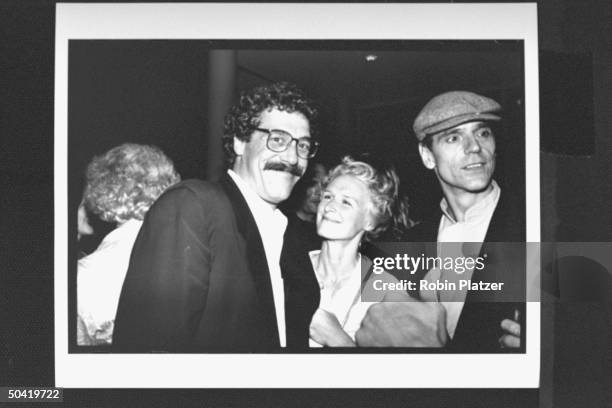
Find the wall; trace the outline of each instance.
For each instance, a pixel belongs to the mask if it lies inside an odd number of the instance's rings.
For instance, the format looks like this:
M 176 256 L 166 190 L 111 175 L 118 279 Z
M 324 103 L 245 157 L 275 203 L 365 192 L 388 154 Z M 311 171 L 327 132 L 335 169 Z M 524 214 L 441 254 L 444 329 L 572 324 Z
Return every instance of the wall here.
M 612 241 L 612 214 L 610 210 L 612 199 L 612 101 L 610 97 L 612 78 L 612 5 L 609 1 L 594 0 L 579 2 L 568 0 L 545 0 L 539 2 L 540 30 L 540 49 L 574 53 L 590 53 L 593 59 L 593 94 L 595 153 L 590 157 L 573 157 L 541 153 L 542 211 L 542 240 L 577 241 Z M 612 382 L 612 307 L 610 302 L 561 302 L 542 302 L 542 342 L 543 346 L 542 373 L 540 396 L 541 406 L 569 407 L 580 406 L 604 406 L 609 403 L 612 393 L 609 386 Z M 567 101 L 567 107 L 571 106 L 572 101 Z
M 540 49 L 565 52 L 590 53 L 593 59 L 593 92 L 595 140 L 595 154 L 591 157 L 573 157 L 543 153 L 541 157 L 542 175 L 542 240 L 551 240 L 555 238 L 561 240 L 588 241 L 612 241 L 612 212 L 609 207 L 612 200 L 612 137 L 612 101 L 610 97 L 610 86 L 612 80 L 612 5 L 607 1 L 576 2 L 567 0 L 546 0 L 539 2 L 540 36 Z

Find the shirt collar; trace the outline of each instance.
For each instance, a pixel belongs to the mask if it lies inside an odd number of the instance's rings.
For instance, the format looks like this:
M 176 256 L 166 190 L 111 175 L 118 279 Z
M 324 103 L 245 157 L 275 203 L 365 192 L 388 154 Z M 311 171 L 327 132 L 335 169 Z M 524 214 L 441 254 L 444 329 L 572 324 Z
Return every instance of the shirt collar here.
M 266 216 L 285 217 L 279 209 L 272 206 L 261 198 L 238 174 L 231 169 L 228 169 L 227 173 L 233 180 L 246 201 L 249 208 L 255 217 Z
M 358 260 L 357 264 L 360 271 L 344 271 L 333 276 L 326 276 L 322 275 L 320 270 L 317 267 L 321 251 L 320 249 L 317 250 L 313 250 L 308 252 L 312 267 L 315 273 L 317 279 L 321 288 L 323 288 L 323 283 L 329 283 L 325 281 L 330 281 L 334 282 L 340 279 L 344 278 L 348 276 L 351 281 L 358 280 L 356 281 L 361 282 L 362 273 L 361 268 L 363 265 L 362 260 L 362 256 L 360 252 L 358 252 Z
M 482 217 L 488 216 L 494 211 L 500 196 L 501 190 L 495 180 L 492 180 L 492 189 L 485 197 L 477 202 L 466 211 L 465 222 L 470 222 Z M 452 224 L 457 222 L 453 217 L 449 210 L 449 206 L 446 198 L 442 198 L 440 205 L 443 214 Z

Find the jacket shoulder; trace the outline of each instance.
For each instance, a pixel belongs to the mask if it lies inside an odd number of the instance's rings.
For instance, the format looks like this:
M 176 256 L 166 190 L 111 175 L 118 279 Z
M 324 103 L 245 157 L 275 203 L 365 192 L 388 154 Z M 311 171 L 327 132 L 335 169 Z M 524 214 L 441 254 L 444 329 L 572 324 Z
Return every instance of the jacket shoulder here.
M 219 183 L 197 179 L 188 179 L 174 185 L 167 189 L 164 195 L 175 195 L 183 193 L 191 193 L 197 195 L 223 194 L 223 190 Z
M 216 203 L 227 197 L 226 193 L 218 183 L 196 179 L 188 179 L 172 186 L 165 191 L 158 199 L 155 204 L 169 202 L 175 205 L 184 206 L 197 203 L 201 206 L 205 206 L 210 203 Z
M 179 219 L 188 220 L 188 222 L 198 224 L 218 221 L 222 218 L 226 219 L 232 211 L 226 211 L 232 208 L 229 198 L 223 189 L 218 183 L 194 179 L 190 179 L 176 184 L 167 189 L 155 202 L 145 216 L 145 225 L 153 222 L 165 224 L 172 223 Z

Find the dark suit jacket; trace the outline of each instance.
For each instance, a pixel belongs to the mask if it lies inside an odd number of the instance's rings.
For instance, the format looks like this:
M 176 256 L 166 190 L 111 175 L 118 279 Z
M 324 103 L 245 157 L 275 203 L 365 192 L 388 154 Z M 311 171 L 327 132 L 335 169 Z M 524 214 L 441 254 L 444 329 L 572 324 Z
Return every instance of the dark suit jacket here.
M 504 282 L 509 294 L 503 299 L 495 299 L 495 292 L 468 291 L 465 304 L 460 316 L 454 336 L 448 347 L 449 351 L 477 353 L 482 352 L 500 352 L 498 340 L 502 333 L 500 324 L 503 319 L 513 318 L 515 309 L 519 310 L 522 329 L 522 346 L 519 350 L 505 349 L 503 351 L 524 351 L 525 337 L 525 306 L 524 302 L 525 284 L 525 246 L 519 243 L 525 241 L 525 202 L 511 197 L 502 190 L 500 199 L 491 219 L 479 256 L 485 258 L 485 267 L 481 270 L 475 270 L 471 278 L 472 282 L 482 281 L 489 282 Z M 409 230 L 404 240 L 419 243 L 436 242 L 442 212 L 439 210 L 431 217 Z M 431 253 L 432 245 L 423 245 L 426 256 L 436 256 Z M 427 271 L 421 271 L 414 279 L 421 279 Z
M 316 227 L 314 223 L 303 221 L 294 214 L 288 214 L 288 223 L 283 245 L 283 255 L 281 259 L 281 266 L 285 287 L 285 297 L 286 301 L 285 314 L 287 325 L 287 344 L 296 351 L 309 349 L 309 328 L 312 317 L 320 302 L 320 288 L 309 257 L 309 251 L 321 248 L 321 239 L 316 232 Z
M 133 249 L 129 267 L 120 298 L 115 324 L 113 343 L 115 350 L 133 352 L 162 351 L 179 352 L 202 351 L 237 352 L 268 352 L 280 349 L 274 302 L 266 256 L 257 226 L 244 198 L 229 176 L 225 175 L 219 183 L 190 180 L 175 185 L 162 195 L 149 211 Z M 299 274 L 299 268 L 283 273 L 284 279 L 292 289 L 286 300 L 287 330 L 289 343 L 308 329 L 301 326 L 308 318 L 298 318 L 303 313 L 312 315 L 319 302 L 300 295 L 300 290 L 305 287 L 294 283 L 293 274 Z M 298 303 L 310 300 L 311 304 Z M 307 337 L 302 341 L 307 344 Z

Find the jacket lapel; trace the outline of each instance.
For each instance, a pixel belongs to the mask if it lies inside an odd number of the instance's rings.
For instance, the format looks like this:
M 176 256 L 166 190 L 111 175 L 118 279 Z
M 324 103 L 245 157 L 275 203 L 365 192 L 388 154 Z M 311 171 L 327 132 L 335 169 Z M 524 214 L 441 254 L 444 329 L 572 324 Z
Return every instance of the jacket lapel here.
M 516 252 L 520 248 L 513 244 L 506 246 L 502 243 L 513 243 L 525 241 L 524 226 L 524 213 L 502 194 L 491 219 L 479 256 L 485 258 L 485 268 L 473 271 L 472 281 L 497 282 L 505 282 L 506 286 L 513 284 L 517 278 L 515 274 L 519 274 L 518 279 L 522 282 L 524 278 L 520 265 L 524 263 L 524 252 Z M 456 347 L 461 347 L 478 344 L 478 351 L 491 352 L 499 349 L 497 340 L 501 335 L 500 324 L 503 319 L 513 317 L 515 309 L 519 307 L 521 303 L 505 301 L 495 301 L 497 293 L 493 292 L 470 291 L 467 293 L 465 305 L 461 313 L 453 341 Z M 518 265 L 515 271 L 512 265 Z
M 278 329 L 272 288 L 267 260 L 260 234 L 255 221 L 246 201 L 238 188 L 229 175 L 225 174 L 220 180 L 220 184 L 227 194 L 233 208 L 238 228 L 246 243 L 247 259 L 249 269 L 255 283 L 261 315 L 266 323 L 270 338 L 271 344 L 275 347 L 280 347 L 280 343 L 278 335 Z

